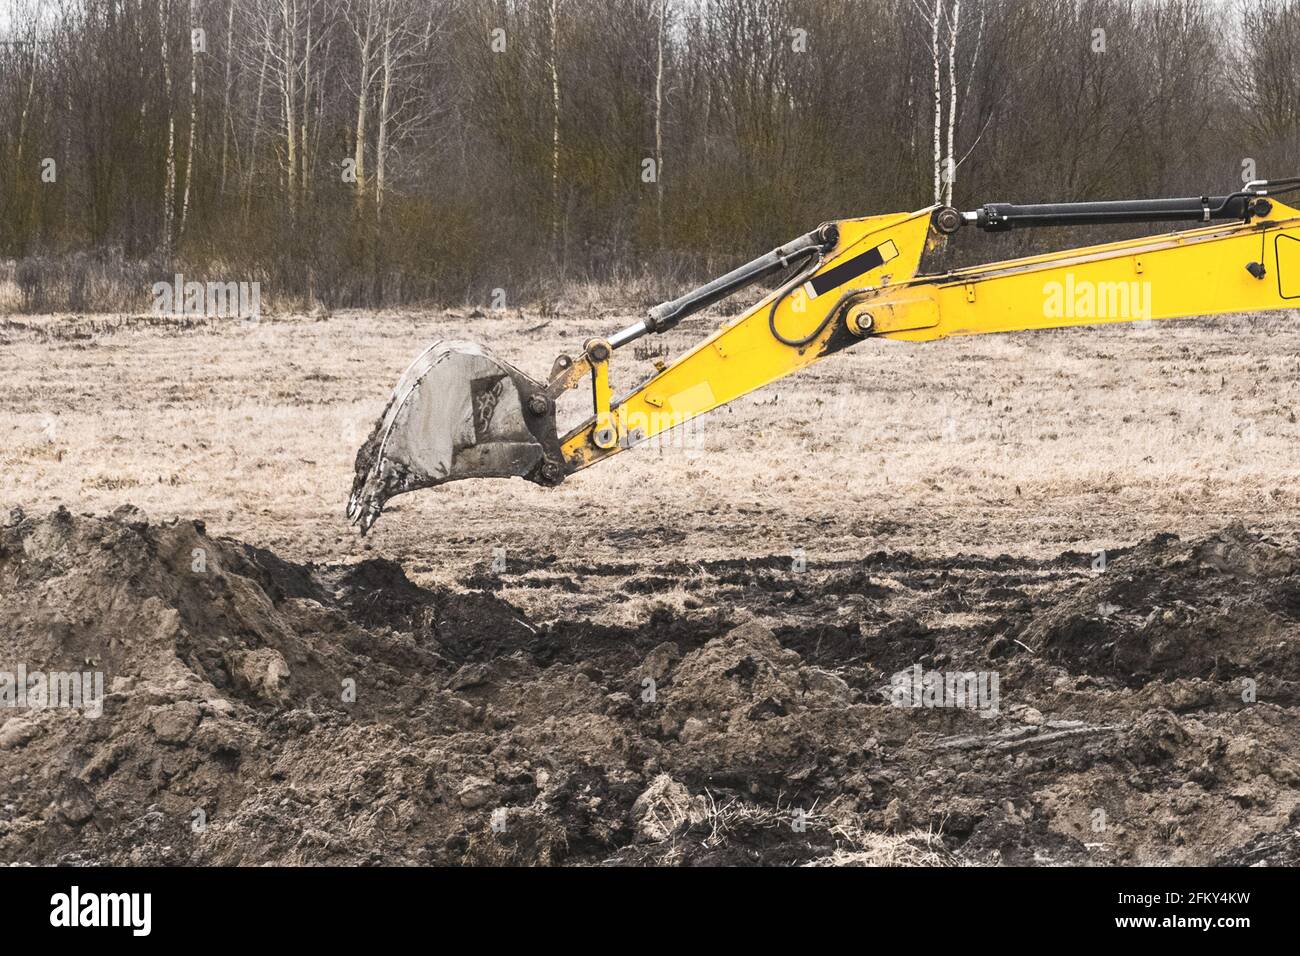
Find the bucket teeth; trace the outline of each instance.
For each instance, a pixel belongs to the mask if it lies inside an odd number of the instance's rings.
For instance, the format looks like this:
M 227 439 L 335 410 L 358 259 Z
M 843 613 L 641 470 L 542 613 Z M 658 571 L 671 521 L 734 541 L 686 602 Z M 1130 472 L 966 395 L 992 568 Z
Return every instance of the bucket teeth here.
M 465 478 L 484 477 L 520 477 L 542 484 L 555 484 L 563 478 L 562 458 L 556 430 L 554 403 L 547 397 L 547 388 L 477 344 L 444 340 L 433 344 L 408 367 L 371 434 L 357 454 L 355 476 L 346 514 L 365 533 L 377 520 L 387 500 L 396 495 Z

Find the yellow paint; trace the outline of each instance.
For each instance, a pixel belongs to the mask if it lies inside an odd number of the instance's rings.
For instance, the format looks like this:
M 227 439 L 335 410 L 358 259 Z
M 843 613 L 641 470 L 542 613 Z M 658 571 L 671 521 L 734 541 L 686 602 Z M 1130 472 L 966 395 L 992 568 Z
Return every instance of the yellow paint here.
M 912 212 L 837 222 L 839 242 L 812 275 L 820 274 L 867 249 L 892 242 L 894 257 L 848 284 L 813 298 L 797 288 L 813 276 L 801 275 L 677 359 L 614 406 L 611 412 L 621 440 L 632 427 L 645 439 L 818 361 L 829 339 L 853 335 L 919 342 L 954 336 L 1300 307 L 1300 212 L 1274 200 L 1270 215 L 1250 223 L 1217 224 L 1193 230 L 1023 258 L 932 276 L 917 275 L 926 242 L 942 241 L 929 228 L 934 207 Z M 567 436 L 562 449 L 570 470 L 578 470 L 619 451 L 620 446 L 597 448 L 592 439 L 596 417 Z M 769 311 L 776 300 L 775 326 L 787 340 L 802 339 L 830 317 L 824 329 L 805 347 L 789 347 L 770 334 Z M 1263 280 L 1252 277 L 1245 265 L 1261 260 L 1268 272 Z
M 1293 304 L 1300 308 L 1300 235 L 1281 235 L 1276 238 L 1274 250 L 1276 258 L 1276 271 L 1278 279 L 1280 294 L 1285 299 L 1293 300 Z

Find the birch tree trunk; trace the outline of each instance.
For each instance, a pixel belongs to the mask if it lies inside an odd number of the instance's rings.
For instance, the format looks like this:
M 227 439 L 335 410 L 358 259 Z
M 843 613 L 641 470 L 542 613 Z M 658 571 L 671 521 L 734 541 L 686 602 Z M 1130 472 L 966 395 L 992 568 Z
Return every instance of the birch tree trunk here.
M 558 67 L 558 15 L 560 0 L 550 0 L 550 68 L 553 116 L 552 132 L 551 191 L 551 242 L 553 258 L 559 259 L 560 217 L 559 162 L 560 154 L 560 93 Z
M 945 205 L 952 206 L 956 174 L 956 160 L 954 152 L 954 144 L 957 115 L 956 53 L 961 9 L 961 0 L 954 0 L 950 18 L 947 57 L 949 92 L 949 105 L 947 125 L 944 195 L 942 201 Z
M 19 123 L 16 146 L 16 167 L 21 169 L 26 131 L 34 93 L 37 68 L 36 56 L 34 54 L 30 66 L 30 74 Z
M 934 203 L 942 202 L 942 180 L 941 176 L 942 164 L 942 85 L 940 43 L 940 26 L 943 10 L 943 0 L 935 0 L 932 23 L 931 52 L 933 64 L 933 88 L 934 106 L 933 129 L 933 187 Z
M 173 228 L 175 183 L 176 179 L 174 114 L 172 104 L 172 81 L 168 39 L 170 15 L 170 0 L 158 0 L 160 27 L 160 53 L 162 62 L 164 81 L 165 108 L 167 112 L 167 132 L 165 154 L 165 170 L 162 217 L 162 249 L 167 258 L 172 255 L 174 244 Z
M 190 202 L 196 127 L 197 123 L 197 95 L 198 55 L 193 42 L 194 16 L 194 0 L 189 0 L 188 9 L 188 34 L 190 38 L 191 55 L 190 74 L 190 109 L 188 139 L 184 186 L 180 217 L 177 232 L 178 242 L 184 237 Z
M 385 17 L 381 56 L 381 95 L 378 124 L 376 154 L 376 183 L 375 196 L 377 221 L 382 215 L 384 196 L 386 159 L 392 82 L 392 58 L 393 30 L 390 1 Z
M 310 117 L 310 103 L 312 84 L 311 66 L 313 22 L 311 14 L 312 8 L 309 2 L 306 8 L 307 14 L 307 23 L 304 52 L 303 82 L 301 95 L 300 124 L 298 137 L 300 194 L 305 202 L 310 193 L 308 141 Z
M 371 72 L 371 45 L 373 40 L 374 0 L 367 0 L 364 27 L 355 27 L 359 49 L 359 69 L 354 152 L 355 202 L 358 213 L 363 206 L 365 194 L 365 146 Z
M 304 146 L 310 159 L 309 179 L 314 188 L 316 165 L 320 153 L 319 149 L 325 113 L 326 93 L 331 60 L 330 55 L 332 38 L 326 40 L 317 75 L 319 81 L 313 84 L 316 94 L 316 100 L 312 138 L 309 149 L 304 142 Z
M 223 98 L 221 159 L 220 194 L 225 195 L 227 184 L 229 136 L 233 121 L 230 111 L 232 88 L 231 74 L 233 55 L 233 26 L 235 6 L 234 0 L 228 0 L 228 18 L 225 51 L 226 60 Z
M 656 230 L 658 247 L 662 250 L 664 246 L 664 198 L 662 133 L 665 24 L 668 0 L 660 0 L 657 40 L 657 52 L 654 117 L 656 194 Z
M 264 37 L 263 55 L 259 71 L 249 155 L 245 176 L 243 222 L 247 223 L 251 205 L 252 183 L 256 168 L 258 140 L 262 125 L 261 118 L 264 99 L 265 81 L 271 52 L 272 38 L 270 24 L 268 20 Z
M 288 202 L 291 222 L 296 221 L 297 205 L 297 165 L 298 161 L 296 137 L 297 118 L 296 113 L 297 86 L 296 81 L 296 43 L 297 11 L 296 0 L 281 0 L 282 24 L 284 33 L 282 90 L 287 159 L 287 184 Z

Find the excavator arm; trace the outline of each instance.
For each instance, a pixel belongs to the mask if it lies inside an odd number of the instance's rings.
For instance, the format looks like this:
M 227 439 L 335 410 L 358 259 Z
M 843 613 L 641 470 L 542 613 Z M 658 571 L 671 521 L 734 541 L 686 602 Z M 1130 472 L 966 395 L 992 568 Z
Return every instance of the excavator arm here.
M 538 381 L 472 343 L 436 342 L 408 368 L 358 458 L 348 513 L 365 533 L 393 495 L 466 477 L 523 477 L 546 486 L 867 338 L 921 342 L 952 336 L 1300 307 L 1300 212 L 1274 197 L 1300 190 L 1300 179 L 1250 182 L 1241 192 L 1219 197 L 1034 205 L 989 204 L 968 213 L 945 207 L 829 223 L 689 293 L 650 310 L 646 318 L 608 337 L 588 341 L 579 355 L 558 357 L 546 382 Z M 996 232 L 1037 227 L 1175 221 L 1198 223 L 1198 228 L 932 274 L 922 272 L 923 257 L 962 228 Z M 610 364 L 618 350 L 646 335 L 656 334 L 742 288 L 780 273 L 789 274 L 766 299 L 710 335 L 621 398 L 611 392 Z M 556 403 L 565 391 L 590 384 L 593 405 L 591 417 L 563 436 L 556 434 Z

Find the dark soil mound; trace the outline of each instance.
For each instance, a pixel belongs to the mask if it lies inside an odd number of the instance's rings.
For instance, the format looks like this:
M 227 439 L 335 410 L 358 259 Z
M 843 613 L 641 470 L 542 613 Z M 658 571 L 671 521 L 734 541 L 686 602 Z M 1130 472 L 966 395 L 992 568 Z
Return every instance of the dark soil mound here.
M 539 625 L 491 592 L 420 587 L 392 560 L 326 567 L 297 565 L 184 522 L 156 525 L 128 506 L 107 517 L 14 515 L 0 530 L 0 672 L 102 674 L 102 710 L 24 706 L 0 710 L 0 861 L 54 863 L 850 864 L 975 862 L 1164 862 L 1295 863 L 1300 815 L 1300 739 L 1296 732 L 1300 550 L 1236 530 L 1191 545 L 1166 536 L 1136 546 L 1096 574 L 1083 554 L 1041 563 L 1011 558 L 926 558 L 878 553 L 792 578 L 784 557 L 708 565 L 685 612 L 656 611 L 635 629 L 578 619 Z M 911 670 L 994 673 L 1001 683 L 995 709 L 897 706 L 893 676 Z M 679 580 L 679 568 L 634 568 L 638 581 Z
M 1288 681 L 1300 680 L 1300 564 L 1296 552 L 1237 527 L 1207 541 L 1190 544 L 1166 535 L 1145 543 L 1111 564 L 1092 581 L 1038 617 L 1020 633 L 1020 639 L 1076 673 L 1105 674 L 1137 688 L 1149 681 L 1181 677 L 1220 680 L 1267 676 Z

